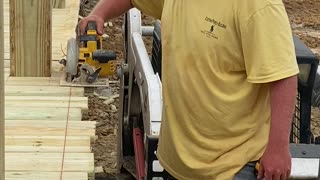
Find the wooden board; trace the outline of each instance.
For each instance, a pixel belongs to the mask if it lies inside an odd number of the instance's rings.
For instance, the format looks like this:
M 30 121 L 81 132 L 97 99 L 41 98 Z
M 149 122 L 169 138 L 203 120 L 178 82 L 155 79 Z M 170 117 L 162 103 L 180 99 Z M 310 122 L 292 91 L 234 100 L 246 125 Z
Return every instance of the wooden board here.
M 10 68 L 10 61 L 9 60 L 5 60 L 4 63 L 4 67 L 6 68 Z
M 65 0 L 52 0 L 52 7 L 55 8 L 65 8 L 66 4 Z
M 85 113 L 88 109 L 88 98 L 86 97 L 51 97 L 31 96 L 6 96 L 5 99 L 6 107 L 16 107 L 18 111 L 19 109 L 25 107 L 27 104 L 27 107 L 39 107 L 56 108 L 60 107 L 69 108 L 81 108 Z
M 41 121 L 46 120 L 56 121 L 67 120 L 69 117 L 69 121 L 81 121 L 82 117 L 81 108 L 56 108 L 38 107 L 34 108 L 30 107 L 26 107 L 17 109 L 16 107 L 6 107 L 5 115 L 5 119 L 8 120 L 37 120 Z
M 52 57 L 51 55 L 52 60 L 60 60 L 65 57 L 63 51 L 66 52 L 67 40 L 72 37 L 76 36 L 74 31 L 78 21 L 78 17 L 80 0 L 65 0 L 65 9 L 52 9 Z M 10 41 L 9 36 L 10 38 L 9 29 L 10 24 L 9 15 L 9 0 L 4 0 L 4 27 L 5 31 L 4 36 L 6 46 L 5 47 L 5 59 L 10 59 Z M 54 1 L 63 1 L 61 0 L 51 0 Z M 23 1 L 25 0 L 20 0 Z
M 65 136 L 66 132 L 66 121 L 35 121 L 29 120 L 31 121 L 17 120 L 14 120 L 10 121 L 6 121 L 5 124 L 5 130 L 6 136 Z M 87 121 L 71 121 L 69 122 L 68 123 L 67 132 L 67 136 L 90 136 L 93 141 L 95 137 L 95 128 L 96 124 L 95 122 Z
M 15 172 L 6 172 L 6 180 L 49 180 L 60 180 L 60 177 L 61 173 L 59 172 L 25 172 L 17 171 Z M 88 176 L 87 173 L 83 172 L 63 172 L 62 179 L 63 180 L 88 180 Z
M 71 152 L 77 153 L 75 152 L 82 153 L 89 153 L 91 152 L 90 143 L 90 137 L 88 136 L 67 136 L 65 150 L 64 147 L 65 137 L 63 136 L 18 136 L 14 135 L 16 136 L 6 136 L 5 141 L 5 151 L 8 152 L 56 152 L 63 153 L 61 152 L 73 153 Z
M 6 85 L 10 85 L 27 86 L 59 86 L 60 82 L 60 77 L 36 77 L 38 78 L 32 77 L 9 77 L 6 82 Z
M 52 19 L 51 15 L 52 7 L 51 1 L 45 0 L 37 0 L 37 4 L 32 0 L 10 0 L 10 39 L 11 43 L 10 45 L 11 71 L 10 75 L 21 77 L 47 77 L 51 76 L 51 67 L 52 45 Z
M 8 96 L 71 96 L 84 96 L 84 89 L 82 88 L 75 88 L 51 86 L 23 86 L 7 85 L 5 88 L 5 95 Z
M 4 180 L 5 166 L 4 150 L 5 140 L 4 135 L 5 137 L 4 130 L 4 115 L 5 117 L 4 108 L 4 83 L 5 79 L 3 75 L 5 74 L 4 69 L 4 37 L 3 16 L 3 0 L 0 0 L 0 15 L 1 13 L 0 20 L 0 180 Z
M 6 161 L 5 166 L 6 164 L 6 171 L 26 171 L 59 172 L 62 170 L 63 154 L 61 153 L 6 153 L 6 158 L 5 156 Z M 90 173 L 94 172 L 94 158 L 92 153 L 64 153 L 64 161 L 63 172 L 86 172 Z

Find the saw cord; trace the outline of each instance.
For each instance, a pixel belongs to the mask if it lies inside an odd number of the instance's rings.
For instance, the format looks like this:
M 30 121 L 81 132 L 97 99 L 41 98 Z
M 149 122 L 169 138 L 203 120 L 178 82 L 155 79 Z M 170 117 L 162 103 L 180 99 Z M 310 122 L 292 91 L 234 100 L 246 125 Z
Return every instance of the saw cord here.
M 68 134 L 68 130 L 69 118 L 70 107 L 71 101 L 71 97 L 72 93 L 71 88 L 70 86 L 69 96 L 68 107 L 67 113 L 67 117 L 65 129 L 64 142 L 63 144 L 62 159 L 61 167 L 60 180 L 62 180 L 63 176 L 64 166 L 65 153 L 66 147 L 66 143 L 67 139 L 66 139 Z

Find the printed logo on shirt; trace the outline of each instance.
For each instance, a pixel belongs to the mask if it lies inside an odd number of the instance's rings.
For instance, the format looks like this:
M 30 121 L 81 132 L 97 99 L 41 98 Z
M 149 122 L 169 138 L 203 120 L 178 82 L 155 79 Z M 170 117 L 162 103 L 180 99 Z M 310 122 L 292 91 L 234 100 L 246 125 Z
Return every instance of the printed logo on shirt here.
M 227 27 L 226 25 L 212 18 L 206 17 L 205 20 L 206 21 L 210 23 L 210 24 L 207 30 L 203 30 L 200 32 L 206 36 L 206 37 L 211 38 L 218 39 L 218 37 L 215 32 L 217 28 L 226 29 Z

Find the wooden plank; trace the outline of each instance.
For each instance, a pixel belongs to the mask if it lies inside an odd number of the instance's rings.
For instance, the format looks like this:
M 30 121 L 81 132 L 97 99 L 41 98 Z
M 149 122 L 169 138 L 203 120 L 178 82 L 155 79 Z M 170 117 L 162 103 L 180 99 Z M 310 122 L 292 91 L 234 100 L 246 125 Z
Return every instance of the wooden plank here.
M 52 4 L 53 8 L 65 8 L 66 4 L 65 0 L 52 0 Z
M 6 153 L 5 160 L 6 158 L 6 171 L 37 171 L 60 172 L 62 168 L 62 159 L 63 153 Z M 92 173 L 94 170 L 94 155 L 91 153 L 65 153 L 63 171 L 66 172 L 85 172 Z
M 0 0 L 0 180 L 4 180 L 5 178 L 4 174 L 5 172 L 5 160 L 4 156 L 5 146 L 5 139 L 4 122 L 5 122 L 4 118 L 5 114 L 4 109 L 5 105 L 4 104 L 4 84 L 5 86 L 4 79 L 5 81 L 3 74 L 4 76 L 4 28 L 3 23 L 4 17 L 3 0 Z
M 9 77 L 6 83 L 6 85 L 11 85 L 28 86 L 59 86 L 60 84 L 60 77 Z
M 76 153 L 89 153 L 91 152 L 90 143 L 90 137 L 88 136 L 67 136 L 65 150 L 64 148 L 65 136 L 6 136 L 5 141 L 6 146 L 5 147 L 5 151 L 8 152 L 49 152 L 51 153 L 56 152 L 63 153 L 61 152 Z
M 6 68 L 10 68 L 10 61 L 9 60 L 5 60 L 4 63 L 4 67 Z
M 52 31 L 51 30 L 52 20 L 51 13 L 52 5 L 51 1 L 45 0 L 37 0 L 37 4 L 32 0 L 10 0 L 10 36 L 11 46 L 10 50 L 11 66 L 11 75 L 21 77 L 31 76 L 32 77 L 47 77 L 51 76 Z
M 81 121 L 82 117 L 81 108 L 54 108 L 40 107 L 34 108 L 26 107 L 22 108 L 12 107 L 6 107 L 5 115 L 5 119 L 8 120 L 40 120 L 38 121 L 47 120 L 57 121 L 62 120 L 67 120 L 68 117 L 70 121 Z
M 6 180 L 49 180 L 60 180 L 60 177 L 61 173 L 59 172 L 21 172 L 17 171 L 15 172 L 6 172 L 5 174 L 6 176 Z M 88 174 L 85 172 L 63 172 L 62 179 L 63 180 L 88 180 Z
M 10 69 L 9 68 L 5 68 L 4 71 L 4 77 L 5 77 L 4 81 L 5 79 L 4 84 L 6 82 L 9 77 L 10 73 Z
M 5 130 L 6 136 L 64 136 L 66 132 L 66 121 L 35 121 L 29 120 L 31 121 L 17 120 L 14 120 L 10 121 L 6 121 L 5 124 Z M 68 123 L 67 136 L 87 136 L 91 137 L 92 140 L 94 140 L 95 134 L 95 129 L 96 123 L 91 121 L 71 121 Z
M 88 98 L 86 97 L 52 97 L 32 96 L 6 96 L 5 99 L 6 107 L 15 107 L 19 109 L 26 107 L 26 104 L 29 107 L 45 107 L 49 108 L 53 107 L 55 108 L 60 107 L 69 108 L 67 107 L 74 108 L 80 108 L 85 112 L 87 112 L 88 108 Z
M 63 53 L 61 49 L 63 49 L 66 53 L 67 40 L 72 37 L 76 37 L 75 36 L 74 30 L 77 24 L 78 19 L 79 5 L 79 0 L 69 0 L 65 2 L 65 9 L 52 9 L 52 46 L 52 60 L 59 60 L 64 57 Z M 10 24 L 9 13 L 9 1 L 4 4 L 4 12 L 5 20 L 4 18 L 5 38 L 4 37 L 6 46 L 5 49 L 5 59 L 10 59 L 10 36 L 9 32 L 10 32 L 9 28 Z M 62 0 L 55 0 L 60 1 Z
M 5 88 L 5 95 L 8 96 L 81 96 L 79 97 L 84 96 L 84 88 L 65 87 L 51 86 L 21 86 L 7 85 Z

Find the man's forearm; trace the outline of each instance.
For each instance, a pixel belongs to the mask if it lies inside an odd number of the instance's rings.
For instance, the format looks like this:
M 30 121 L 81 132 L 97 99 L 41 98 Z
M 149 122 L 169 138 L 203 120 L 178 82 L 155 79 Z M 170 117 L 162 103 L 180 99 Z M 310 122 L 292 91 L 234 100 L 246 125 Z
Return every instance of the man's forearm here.
M 106 21 L 119 16 L 123 14 L 127 11 L 133 7 L 131 0 L 100 0 L 98 4 L 96 6 L 91 13 L 91 15 L 95 15 L 101 17 Z
M 288 148 L 292 119 L 294 108 L 296 100 L 297 86 L 297 77 L 296 76 L 278 81 L 271 84 L 271 126 L 269 138 L 268 148 L 269 150 L 276 149 L 280 146 L 281 147 Z

